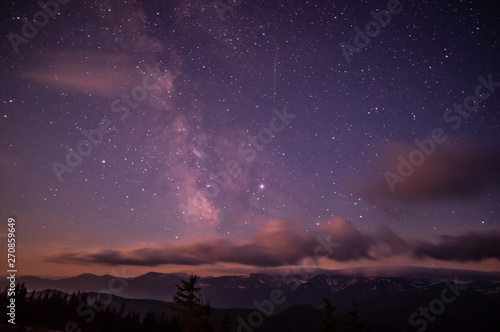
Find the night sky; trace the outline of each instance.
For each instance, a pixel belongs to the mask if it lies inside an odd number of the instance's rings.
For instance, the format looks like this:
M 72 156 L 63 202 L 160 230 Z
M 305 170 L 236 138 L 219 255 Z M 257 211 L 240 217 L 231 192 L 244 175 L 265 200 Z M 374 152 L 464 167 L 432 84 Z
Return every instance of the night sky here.
M 147 272 L 196 272 L 206 275 L 249 273 L 294 265 L 313 255 L 319 235 L 340 245 L 319 261 L 319 267 L 333 269 L 366 266 L 412 266 L 473 269 L 484 271 L 500 271 L 500 51 L 499 47 L 500 13 L 493 1 L 233 1 L 234 6 L 216 9 L 211 0 L 145 1 L 48 1 L 44 13 L 37 1 L 5 1 L 1 13 L 0 213 L 4 238 L 9 217 L 15 217 L 19 274 L 74 275 L 85 272 L 104 274 L 121 265 L 133 276 Z

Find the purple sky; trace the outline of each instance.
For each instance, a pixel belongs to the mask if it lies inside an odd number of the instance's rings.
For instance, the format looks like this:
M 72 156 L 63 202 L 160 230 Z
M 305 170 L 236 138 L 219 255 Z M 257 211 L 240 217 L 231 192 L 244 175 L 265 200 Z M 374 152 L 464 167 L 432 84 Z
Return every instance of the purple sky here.
M 331 254 L 324 249 L 318 262 L 321 268 L 407 265 L 500 271 L 500 139 L 499 135 L 500 75 L 498 36 L 500 15 L 496 6 L 477 1 L 453 2 L 366 2 L 334 1 L 244 2 L 219 15 L 210 1 L 189 1 L 71 1 L 65 4 L 50 1 L 44 12 L 36 2 L 9 1 L 2 12 L 0 148 L 0 203 L 3 235 L 9 216 L 16 219 L 18 267 L 21 274 L 70 275 L 86 272 L 105 274 L 117 265 L 125 265 L 132 275 L 149 271 L 211 274 L 240 273 L 299 264 L 314 256 L 319 237 L 340 244 Z

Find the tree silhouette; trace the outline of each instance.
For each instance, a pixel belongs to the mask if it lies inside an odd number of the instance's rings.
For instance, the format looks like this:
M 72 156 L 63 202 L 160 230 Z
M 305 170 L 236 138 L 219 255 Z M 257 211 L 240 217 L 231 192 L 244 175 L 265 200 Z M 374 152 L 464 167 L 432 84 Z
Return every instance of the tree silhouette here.
M 189 317 L 193 312 L 196 305 L 201 305 L 201 301 L 200 288 L 195 286 L 199 278 L 196 274 L 190 276 L 190 281 L 181 280 L 181 284 L 176 286 L 177 290 L 173 297 L 174 302 L 184 307 L 185 311 Z
M 46 290 L 39 292 L 34 291 L 28 296 L 26 285 L 18 283 L 15 288 L 16 296 L 16 309 L 20 314 L 16 316 L 16 326 L 7 331 L 69 331 L 96 332 L 112 331 L 129 332 L 145 331 L 150 332 L 188 332 L 187 328 L 182 330 L 176 318 L 170 319 L 165 316 L 159 316 L 152 312 L 148 312 L 141 323 L 140 313 L 126 312 L 124 302 L 120 309 L 111 305 L 105 305 L 101 302 L 92 301 L 87 293 L 69 294 L 55 290 Z M 7 294 L 9 285 L 4 290 L 0 290 L 0 306 L 6 307 L 10 301 Z M 204 329 L 199 329 L 195 326 L 191 331 L 211 331 Z M 0 323 L 0 330 L 4 330 L 5 326 Z
M 191 274 L 189 281 L 181 280 L 181 285 L 176 285 L 177 290 L 173 297 L 174 302 L 183 308 L 181 311 L 180 319 L 180 323 L 185 332 L 211 332 L 212 328 L 209 323 L 209 319 L 211 312 L 211 308 L 209 303 L 203 304 L 200 293 L 200 288 L 195 286 L 200 277 L 194 274 Z
M 323 317 L 320 323 L 320 332 L 334 332 L 335 330 L 333 325 L 334 325 L 335 320 L 332 316 L 332 314 L 338 309 L 333 307 L 332 306 L 330 299 L 326 298 L 324 298 L 324 304 L 322 308 L 323 316 Z
M 346 319 L 344 323 L 345 328 L 345 332 L 360 332 L 365 331 L 366 324 L 358 322 L 358 314 L 359 312 L 358 305 L 354 300 L 351 304 L 352 308 L 352 311 L 348 312 L 346 316 Z

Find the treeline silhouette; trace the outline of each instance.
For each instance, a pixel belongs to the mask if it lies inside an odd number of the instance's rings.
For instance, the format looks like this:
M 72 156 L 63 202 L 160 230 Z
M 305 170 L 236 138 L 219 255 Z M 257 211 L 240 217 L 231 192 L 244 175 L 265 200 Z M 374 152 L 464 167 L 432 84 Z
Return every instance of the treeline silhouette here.
M 4 330 L 8 325 L 11 331 L 48 331 L 52 330 L 70 332 L 130 331 L 137 332 L 143 331 L 152 332 L 232 332 L 238 330 L 238 323 L 235 316 L 230 317 L 227 310 L 214 328 L 211 323 L 211 317 L 212 309 L 209 302 L 203 303 L 200 293 L 200 288 L 196 286 L 199 276 L 191 275 L 188 281 L 181 280 L 173 297 L 175 306 L 171 306 L 170 313 L 156 313 L 149 310 L 141 320 L 141 314 L 127 310 L 124 302 L 120 309 L 107 303 L 111 302 L 103 296 L 91 297 L 86 293 L 81 292 L 69 294 L 53 290 L 46 290 L 37 293 L 34 289 L 29 295 L 24 283 L 16 285 L 15 294 L 16 312 L 15 327 L 10 324 L 0 326 Z M 330 299 L 325 299 L 322 310 L 323 316 L 321 321 L 311 321 L 311 326 L 319 326 L 319 332 L 359 332 L 366 331 L 366 326 L 358 321 L 358 310 L 356 302 L 352 302 L 352 311 L 348 312 L 346 318 L 340 323 L 333 316 L 336 309 L 331 304 Z M 10 303 L 7 294 L 8 286 L 0 294 L 0 304 L 4 309 Z M 261 329 L 255 328 L 256 332 Z
M 163 332 L 167 331 L 178 332 L 184 332 L 177 317 L 167 318 L 165 314 L 156 314 L 149 311 L 142 320 L 138 313 L 126 312 L 124 307 L 117 309 L 103 303 L 103 299 L 90 303 L 88 294 L 79 292 L 71 295 L 62 292 L 48 290 L 41 292 L 32 291 L 29 296 L 24 284 L 17 284 L 15 292 L 16 314 L 15 325 L 20 332 L 23 326 L 33 328 L 37 331 L 52 330 L 73 332 L 128 331 L 134 332 L 141 331 Z M 0 295 L 0 304 L 5 309 L 9 301 L 6 288 Z

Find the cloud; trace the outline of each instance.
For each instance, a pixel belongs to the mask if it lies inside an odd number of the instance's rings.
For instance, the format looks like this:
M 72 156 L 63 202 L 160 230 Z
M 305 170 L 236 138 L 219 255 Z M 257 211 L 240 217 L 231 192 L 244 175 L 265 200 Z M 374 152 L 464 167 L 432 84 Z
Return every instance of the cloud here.
M 45 261 L 56 263 L 71 263 L 90 264 L 94 263 L 112 265 L 154 266 L 165 264 L 192 265 L 198 265 L 208 263 L 201 259 L 185 254 L 175 254 L 172 250 L 164 249 L 142 248 L 130 251 L 110 250 L 106 249 L 86 251 L 66 253 L 60 254 L 54 257 L 48 257 Z
M 363 259 L 375 259 L 369 252 L 371 246 L 374 244 L 375 240 L 372 236 L 359 232 L 352 224 L 341 218 L 334 218 L 325 228 L 325 235 L 319 234 L 320 237 L 331 236 L 331 242 L 342 244 L 330 255 L 331 260 L 342 261 L 340 262 Z
M 24 76 L 43 85 L 52 87 L 58 90 L 62 89 L 68 91 L 95 95 L 107 97 L 119 96 L 119 94 L 124 88 L 125 83 L 133 80 L 139 81 L 136 73 L 135 62 L 129 57 L 125 55 L 99 52 L 84 52 L 68 51 L 63 54 L 55 52 L 47 49 L 42 55 L 43 59 L 43 64 L 35 70 L 29 70 L 23 73 Z
M 360 233 L 352 224 L 340 218 L 335 218 L 325 227 L 317 232 L 308 232 L 289 220 L 272 220 L 247 243 L 241 243 L 223 238 L 212 239 L 181 245 L 167 244 L 160 248 L 142 248 L 130 250 L 112 250 L 106 249 L 58 253 L 46 258 L 47 261 L 63 264 L 74 263 L 95 263 L 113 265 L 155 266 L 162 265 L 185 265 L 196 266 L 204 264 L 227 263 L 236 263 L 249 266 L 274 267 L 298 264 L 307 257 L 313 257 L 315 249 L 323 242 L 340 243 L 329 255 L 323 251 L 320 255 L 334 261 L 343 262 L 363 259 L 376 260 L 402 255 L 422 260 L 429 258 L 448 261 L 478 261 L 491 258 L 500 259 L 500 232 L 470 233 L 459 236 L 441 236 L 437 242 L 417 241 L 409 243 L 387 228 L 375 234 Z
M 438 145 L 430 156 L 426 156 L 422 164 L 416 167 L 412 174 L 404 178 L 403 182 L 394 183 L 394 191 L 391 190 L 384 176 L 387 171 L 399 176 L 398 169 L 401 161 L 397 158 L 401 156 L 408 161 L 409 154 L 418 147 L 414 144 L 410 145 L 404 144 L 393 144 L 385 143 L 380 147 L 377 159 L 372 162 L 372 168 L 370 173 L 363 177 L 350 180 L 351 184 L 355 187 L 362 197 L 381 206 L 388 205 L 387 200 L 408 202 L 454 198 L 465 198 L 480 195 L 487 186 L 500 184 L 500 149 L 487 149 L 480 147 L 468 147 L 464 146 L 454 147 L 447 145 Z
M 448 261 L 457 261 L 461 262 L 468 261 L 479 261 L 490 258 L 495 258 L 500 260 L 500 231 L 491 231 L 483 233 L 472 232 L 464 234 L 460 236 L 441 236 L 438 242 L 434 243 L 425 241 L 418 243 L 413 251 L 413 256 L 417 258 L 423 258 L 425 257 Z
M 26 78 L 43 86 L 52 88 L 59 91 L 92 95 L 111 98 L 117 97 L 123 92 L 130 89 L 127 85 L 135 85 L 141 82 L 142 76 L 138 68 L 144 69 L 147 64 L 152 67 L 158 62 L 154 60 L 155 55 L 163 50 L 163 44 L 161 40 L 151 35 L 144 23 L 148 18 L 139 1 L 134 0 L 122 3 L 106 0 L 101 2 L 99 7 L 87 6 L 81 9 L 83 15 L 87 15 L 89 19 L 98 18 L 93 20 L 94 24 L 82 27 L 82 33 L 92 38 L 94 42 L 80 41 L 80 49 L 76 51 L 72 42 L 72 48 L 63 48 L 59 45 L 46 48 L 39 48 L 36 54 L 36 58 L 33 62 L 36 66 L 22 71 L 20 77 Z

